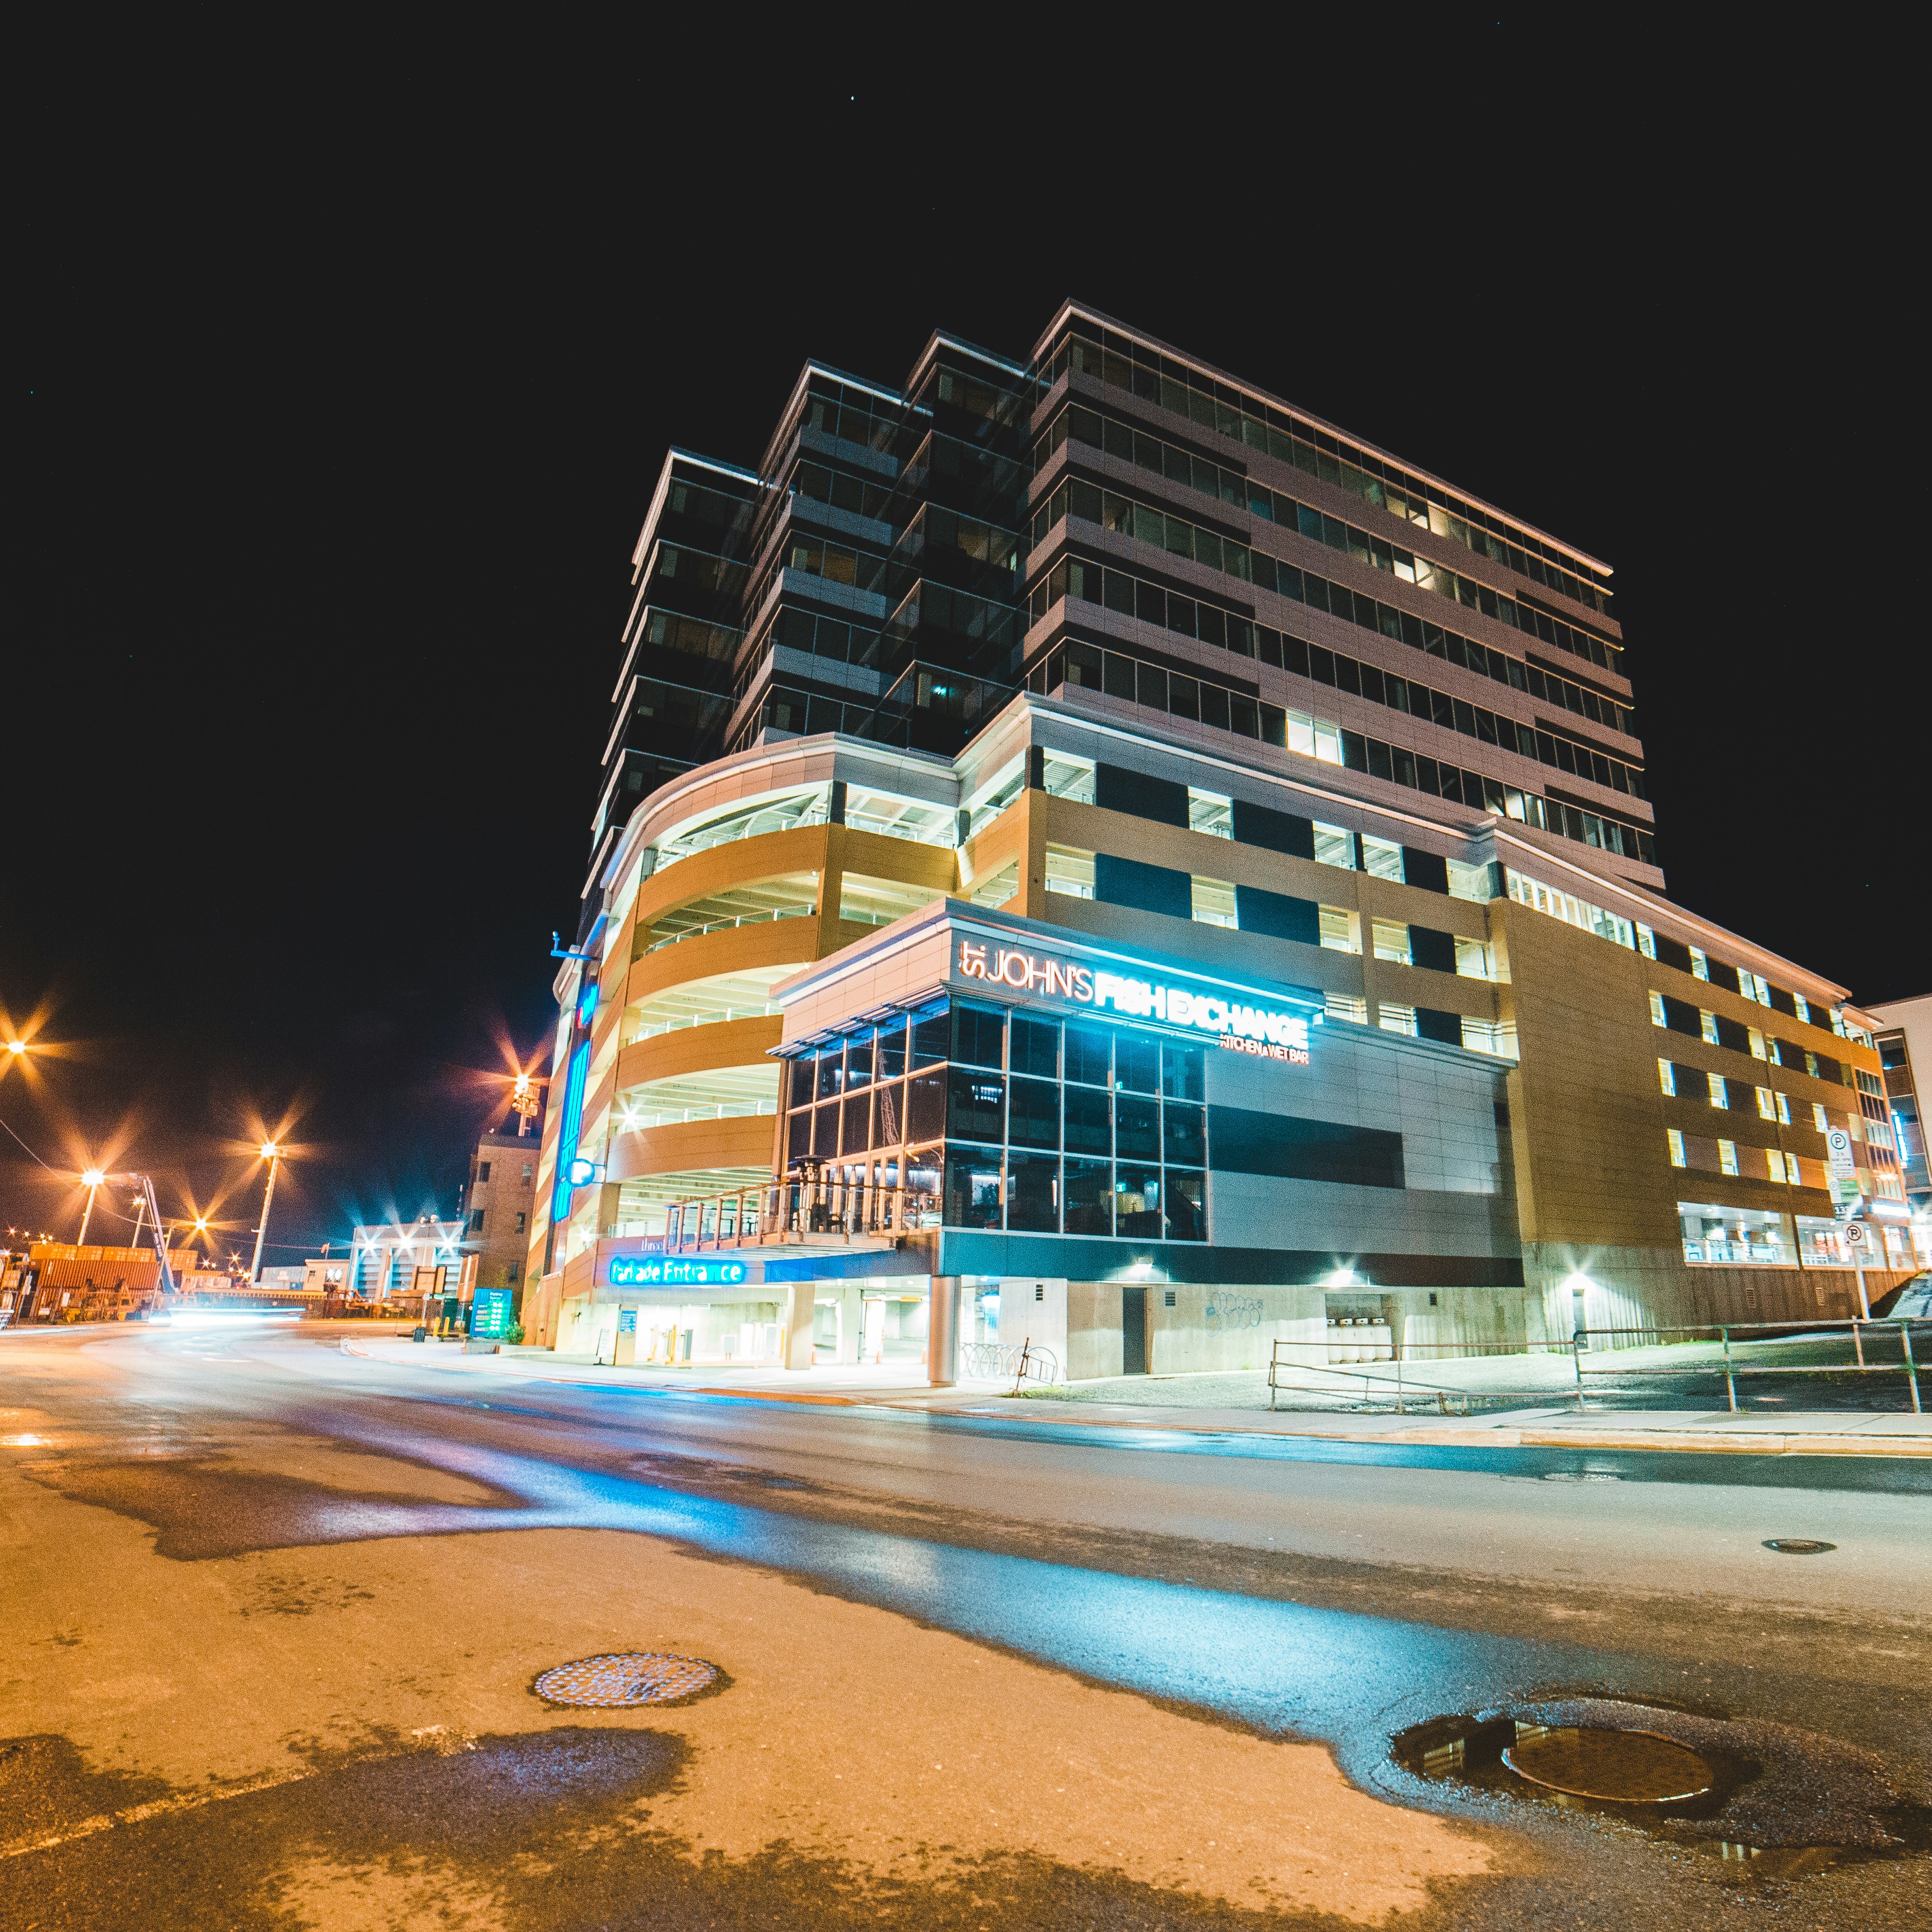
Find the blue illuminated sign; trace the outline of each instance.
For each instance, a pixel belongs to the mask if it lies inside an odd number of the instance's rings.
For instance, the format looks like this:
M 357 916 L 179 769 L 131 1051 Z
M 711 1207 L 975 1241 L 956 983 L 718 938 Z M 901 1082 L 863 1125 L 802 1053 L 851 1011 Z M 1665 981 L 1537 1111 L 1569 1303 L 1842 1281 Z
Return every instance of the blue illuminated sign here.
M 508 1288 L 479 1288 L 475 1293 L 470 1333 L 475 1337 L 500 1340 L 514 1319 L 514 1293 Z
M 636 1256 L 612 1257 L 608 1265 L 608 1282 L 611 1287 L 722 1286 L 740 1285 L 747 1280 L 747 1265 L 741 1262 L 686 1260 L 674 1257 Z

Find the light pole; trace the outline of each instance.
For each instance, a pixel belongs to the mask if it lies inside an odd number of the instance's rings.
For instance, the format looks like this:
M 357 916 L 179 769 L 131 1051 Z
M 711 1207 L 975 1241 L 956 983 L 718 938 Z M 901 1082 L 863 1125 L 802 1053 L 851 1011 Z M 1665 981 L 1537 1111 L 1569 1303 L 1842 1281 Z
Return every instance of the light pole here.
M 269 1162 L 267 1182 L 254 1257 L 250 1271 L 250 1281 L 258 1281 L 271 1205 L 282 1148 L 274 1141 L 266 1141 L 257 1151 Z
M 106 1174 L 97 1167 L 84 1171 L 81 1178 L 88 1190 L 76 1246 L 85 1245 L 89 1221 L 96 1192 L 106 1180 Z

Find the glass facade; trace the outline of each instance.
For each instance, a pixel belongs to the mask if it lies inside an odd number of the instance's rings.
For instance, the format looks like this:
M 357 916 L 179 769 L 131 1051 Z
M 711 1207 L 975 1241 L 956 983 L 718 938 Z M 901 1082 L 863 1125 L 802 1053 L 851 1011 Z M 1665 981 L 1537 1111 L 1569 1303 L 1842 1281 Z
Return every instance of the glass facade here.
M 794 1058 L 787 1073 L 786 1162 L 856 1186 L 908 1187 L 940 1194 L 943 1225 L 962 1228 L 1141 1240 L 1204 1241 L 1208 1238 L 1204 1048 L 1130 1028 L 964 1001 L 939 1001 Z

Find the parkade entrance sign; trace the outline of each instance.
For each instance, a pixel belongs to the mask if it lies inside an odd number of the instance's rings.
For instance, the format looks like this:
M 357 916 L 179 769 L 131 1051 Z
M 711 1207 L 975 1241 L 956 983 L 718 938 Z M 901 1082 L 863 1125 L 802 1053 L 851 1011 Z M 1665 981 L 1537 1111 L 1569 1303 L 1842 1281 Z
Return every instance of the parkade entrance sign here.
M 747 1279 L 747 1265 L 742 1262 L 687 1260 L 676 1257 L 644 1255 L 614 1256 L 607 1263 L 607 1280 L 611 1287 L 668 1287 L 728 1286 L 742 1285 Z
M 962 938 L 958 944 L 957 970 L 961 978 L 1047 997 L 1171 1028 L 1216 1036 L 1224 1046 L 1256 1047 L 1268 1054 L 1302 1065 L 1310 1064 L 1310 1023 L 1307 1016 L 1244 996 L 1244 989 L 1207 982 L 1201 986 L 1180 986 L 1150 967 L 1145 978 L 1046 956 L 1023 948 L 997 947 Z

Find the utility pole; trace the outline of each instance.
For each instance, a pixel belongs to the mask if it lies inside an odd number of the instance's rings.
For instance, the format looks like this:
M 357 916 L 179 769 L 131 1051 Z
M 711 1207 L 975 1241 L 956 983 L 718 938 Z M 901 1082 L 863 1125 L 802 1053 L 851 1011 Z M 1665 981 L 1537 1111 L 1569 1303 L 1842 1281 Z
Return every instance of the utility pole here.
M 104 1172 L 98 1168 L 88 1168 L 80 1177 L 88 1190 L 76 1246 L 86 1245 L 88 1226 L 97 1191 L 106 1178 Z
M 259 1150 L 260 1156 L 269 1161 L 268 1171 L 260 1227 L 256 1231 L 256 1240 L 249 1276 L 251 1282 L 259 1280 L 268 1217 L 282 1149 L 278 1143 L 270 1141 L 263 1142 Z

